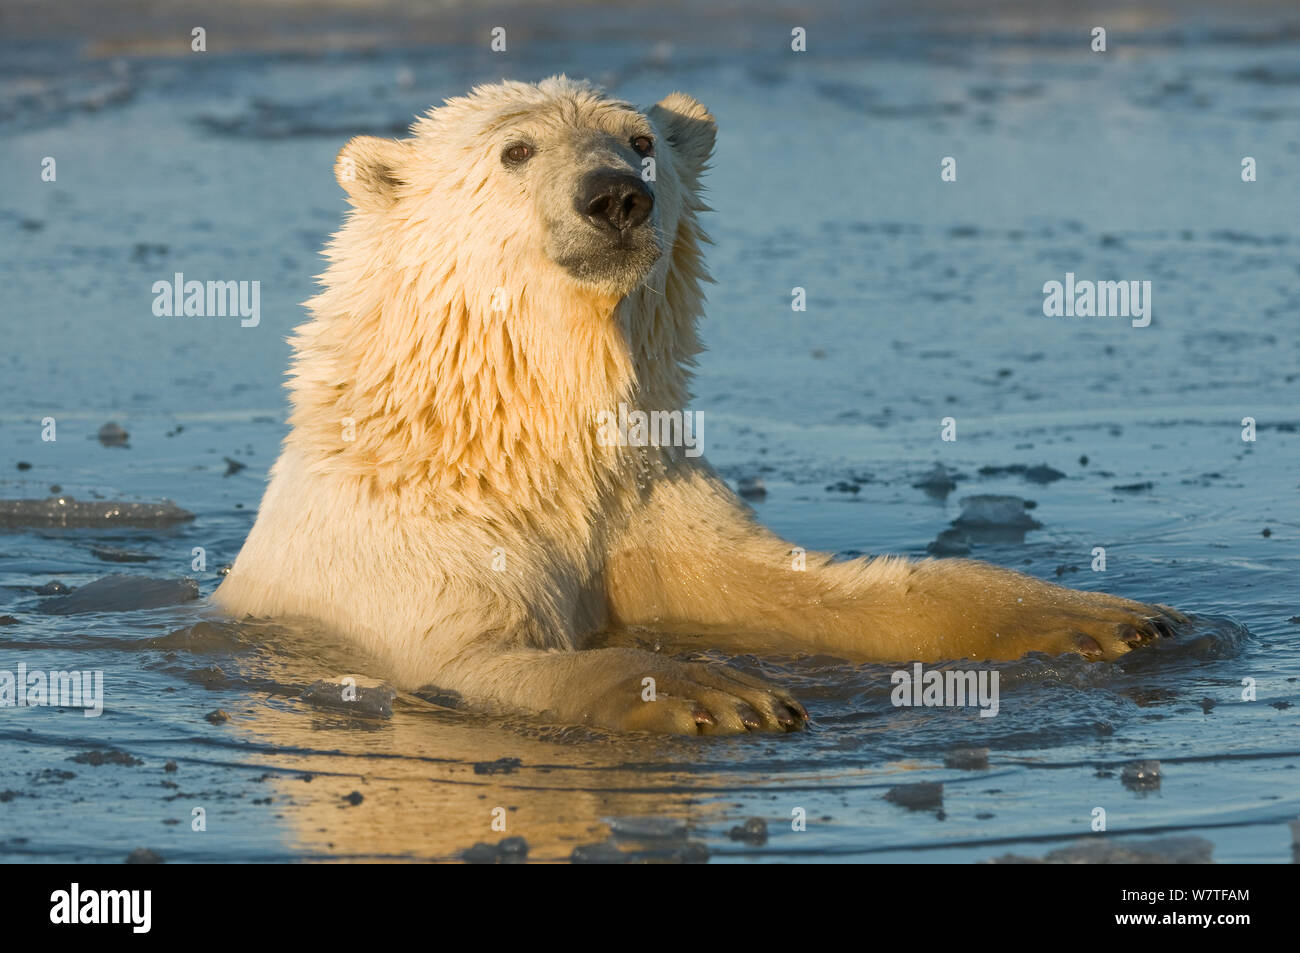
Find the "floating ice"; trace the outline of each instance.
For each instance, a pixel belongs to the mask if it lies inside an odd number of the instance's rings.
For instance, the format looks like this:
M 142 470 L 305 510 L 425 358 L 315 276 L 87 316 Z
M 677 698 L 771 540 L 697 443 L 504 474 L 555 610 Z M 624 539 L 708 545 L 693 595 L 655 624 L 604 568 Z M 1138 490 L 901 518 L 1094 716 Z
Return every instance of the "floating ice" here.
M 944 763 L 945 767 L 961 770 L 988 770 L 990 749 L 986 747 L 977 748 L 957 748 L 950 751 L 945 755 Z
M 913 811 L 942 809 L 943 800 L 943 784 L 936 782 L 919 782 L 892 787 L 884 796 L 885 799 Z
M 706 845 L 692 841 L 671 841 L 664 845 L 633 850 L 622 850 L 611 839 L 603 842 L 576 846 L 572 852 L 570 862 L 576 864 L 684 863 L 708 863 L 709 851 Z
M 189 578 L 152 578 L 118 574 L 103 577 L 62 596 L 50 599 L 39 606 L 38 611 L 48 614 L 63 615 L 92 612 L 118 612 L 157 608 L 185 603 L 199 598 L 199 589 L 196 581 Z
M 754 817 L 746 820 L 743 825 L 734 826 L 728 832 L 729 839 L 733 841 L 742 841 L 753 846 L 762 846 L 768 841 L 768 830 L 765 819 Z
M 1203 864 L 1212 863 L 1213 844 L 1202 838 L 1191 836 L 1180 836 L 1125 843 L 1116 843 L 1100 834 L 1073 845 L 1052 851 L 1041 859 L 1009 854 L 993 859 L 990 863 L 1007 864 Z
M 614 837 L 638 839 L 659 839 L 685 837 L 687 830 L 687 823 L 679 818 L 646 816 L 647 817 L 634 817 L 612 818 L 608 822 Z
M 960 515 L 952 524 L 957 527 L 973 529 L 1000 529 L 1023 530 L 1040 528 L 1041 524 L 1026 513 L 1036 504 L 1015 496 L 989 495 L 977 495 L 961 499 L 963 509 Z
M 299 698 L 318 708 L 343 711 L 359 715 L 388 718 L 392 716 L 392 705 L 397 693 L 393 687 L 384 682 L 359 676 L 345 676 L 337 680 L 320 680 L 305 690 Z
M 766 497 L 766 488 L 762 476 L 746 476 L 739 479 L 737 491 L 740 496 L 747 499 L 760 500 Z
M 1143 760 L 1130 763 L 1124 766 L 1121 773 L 1121 781 L 1125 787 L 1135 790 L 1149 790 L 1159 787 L 1161 783 L 1161 763 L 1157 760 Z
M 508 864 L 525 862 L 529 848 L 524 837 L 514 836 L 505 838 L 496 844 L 479 842 L 461 852 L 460 856 L 466 863 L 487 864 Z
M 195 519 L 194 514 L 178 507 L 171 500 L 163 500 L 156 503 L 139 503 L 100 501 L 78 501 L 68 495 L 41 500 L 23 499 L 0 500 L 0 527 L 6 528 L 55 526 L 66 527 L 128 526 L 142 528 L 163 527 Z
M 522 760 L 515 757 L 503 757 L 493 761 L 473 763 L 474 774 L 483 775 L 508 774 L 516 771 L 522 764 Z
M 950 528 L 940 532 L 937 538 L 927 546 L 927 552 L 931 555 L 938 557 L 946 557 L 965 556 L 970 554 L 972 546 L 972 540 L 964 530 Z
M 96 436 L 103 446 L 126 446 L 130 434 L 116 422 L 109 422 L 102 426 Z
M 920 475 L 912 485 L 915 488 L 921 489 L 932 498 L 943 499 L 952 491 L 956 489 L 957 480 L 964 479 L 964 475 L 948 468 L 940 463 L 936 463 L 930 470 Z

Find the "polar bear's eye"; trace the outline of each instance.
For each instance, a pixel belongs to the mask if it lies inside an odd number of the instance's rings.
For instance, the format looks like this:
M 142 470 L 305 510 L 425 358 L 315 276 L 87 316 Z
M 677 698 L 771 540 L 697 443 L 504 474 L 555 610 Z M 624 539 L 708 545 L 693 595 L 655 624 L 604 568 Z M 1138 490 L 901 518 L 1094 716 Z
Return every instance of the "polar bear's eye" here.
M 631 145 L 636 152 L 641 155 L 647 155 L 653 150 L 653 140 L 646 136 L 636 136 L 631 141 Z
M 533 150 L 531 146 L 521 143 L 517 143 L 507 147 L 503 154 L 502 161 L 508 165 L 519 165 L 527 161 L 533 154 Z

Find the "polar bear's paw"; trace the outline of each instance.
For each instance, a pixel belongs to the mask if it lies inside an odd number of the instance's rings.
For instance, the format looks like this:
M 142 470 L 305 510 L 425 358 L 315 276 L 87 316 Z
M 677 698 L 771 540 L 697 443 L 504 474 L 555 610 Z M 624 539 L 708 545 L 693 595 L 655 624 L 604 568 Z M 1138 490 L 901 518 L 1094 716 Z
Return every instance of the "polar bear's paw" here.
M 901 637 L 888 647 L 900 659 L 911 653 L 929 653 L 930 660 L 954 658 L 1012 660 L 1034 651 L 1053 655 L 1076 654 L 1091 660 L 1113 661 L 1152 643 L 1183 636 L 1191 620 L 1181 612 L 1164 605 L 1144 603 L 1104 593 L 1066 588 L 1026 575 L 973 561 L 940 560 L 915 564 L 903 580 L 906 592 L 900 614 L 895 604 L 892 620 Z
M 1142 646 L 1161 639 L 1177 637 L 1181 628 L 1190 621 L 1185 615 L 1167 606 L 1137 603 L 1102 594 L 1078 593 L 1068 606 L 1054 606 L 1036 613 L 1027 613 L 1019 622 L 1020 632 L 1012 632 L 1010 641 L 1023 643 L 1014 645 L 1013 656 L 1035 650 L 1055 654 L 1077 654 L 1089 659 L 1113 661 Z
M 782 688 L 716 664 L 682 663 L 663 671 L 654 672 L 625 689 L 613 692 L 605 700 L 610 704 L 592 720 L 614 730 L 682 734 L 735 734 L 753 731 L 796 731 L 805 727 L 809 717 L 804 706 Z M 646 685 L 646 678 L 653 678 L 653 685 Z

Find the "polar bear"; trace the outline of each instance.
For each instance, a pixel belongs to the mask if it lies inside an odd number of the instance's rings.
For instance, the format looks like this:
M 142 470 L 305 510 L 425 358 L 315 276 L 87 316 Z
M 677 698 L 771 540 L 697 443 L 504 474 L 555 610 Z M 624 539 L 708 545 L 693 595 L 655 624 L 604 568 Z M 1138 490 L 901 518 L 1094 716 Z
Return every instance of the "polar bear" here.
M 681 411 L 687 399 L 703 299 L 701 180 L 715 143 L 715 119 L 697 100 L 675 92 L 644 112 L 584 82 L 559 78 L 481 86 L 418 119 L 408 139 L 355 138 L 342 149 L 334 170 L 354 209 L 329 246 L 322 290 L 293 338 L 290 428 L 248 540 L 214 599 L 227 614 L 303 619 L 346 635 L 382 660 L 398 687 L 434 686 L 472 706 L 612 729 L 699 733 L 800 729 L 808 718 L 804 707 L 784 689 L 721 665 L 691 662 L 631 648 L 599 647 L 600 634 L 623 626 L 688 630 L 720 648 L 821 652 L 864 661 L 1015 658 L 1030 650 L 1113 659 L 1185 620 L 1172 609 L 1063 588 L 974 561 L 837 560 L 813 552 L 792 560 L 792 545 L 770 533 L 701 458 L 667 446 L 628 446 L 599 438 L 597 422 L 622 405 L 647 411 Z

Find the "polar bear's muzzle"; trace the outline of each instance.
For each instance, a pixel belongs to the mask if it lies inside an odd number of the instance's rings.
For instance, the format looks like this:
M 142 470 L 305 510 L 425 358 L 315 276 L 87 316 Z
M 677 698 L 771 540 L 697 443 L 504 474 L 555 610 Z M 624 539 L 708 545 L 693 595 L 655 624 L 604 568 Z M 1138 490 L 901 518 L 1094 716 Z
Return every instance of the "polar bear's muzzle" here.
M 626 292 L 638 285 L 661 255 L 656 233 L 654 194 L 641 177 L 625 169 L 605 168 L 591 171 L 578 178 L 572 200 L 573 216 L 563 216 L 561 221 L 550 223 L 548 240 L 552 259 L 578 281 Z
M 649 218 L 654 205 L 654 196 L 639 176 L 623 172 L 600 171 L 591 173 L 582 178 L 575 204 L 577 211 L 597 228 L 621 234 L 644 224 Z

